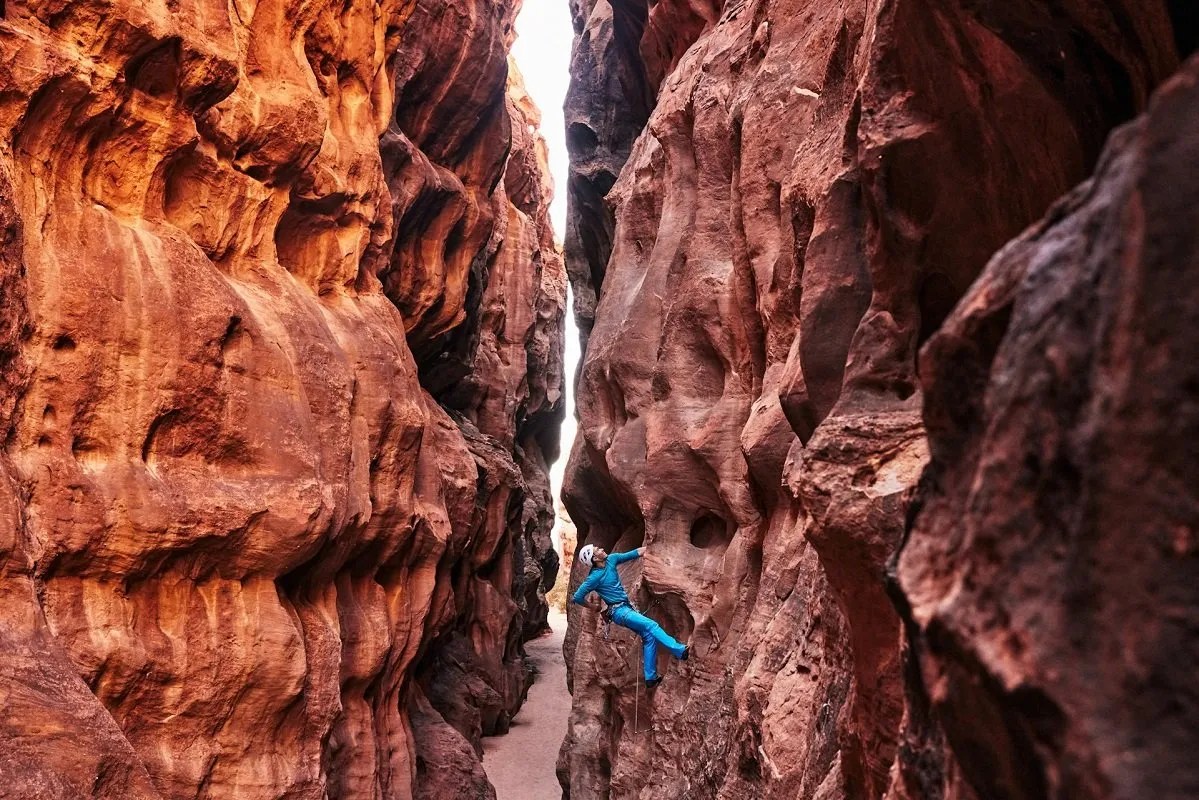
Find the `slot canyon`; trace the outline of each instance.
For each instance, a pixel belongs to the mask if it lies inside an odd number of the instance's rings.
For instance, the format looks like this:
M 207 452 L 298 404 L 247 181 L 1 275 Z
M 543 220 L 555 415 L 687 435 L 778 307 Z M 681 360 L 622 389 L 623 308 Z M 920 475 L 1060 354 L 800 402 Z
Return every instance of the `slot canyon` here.
M 541 0 L 10 0 L 0 5 L 0 799 L 8 800 L 1189 800 L 1199 791 L 1199 112 L 1199 6 L 1192 0 L 554 0 L 574 29 L 566 98 L 534 96 L 513 54 L 519 27 Z M 568 603 L 560 663 L 547 665 L 552 593 L 574 592 L 589 572 L 572 554 L 583 545 L 645 552 L 618 572 L 637 607 L 690 648 L 686 661 L 659 655 L 660 685 L 644 685 L 637 635 L 602 623 L 598 602 Z M 545 746 L 502 749 L 549 680 L 562 688 L 526 719 L 561 719 Z M 572 537 L 556 533 L 559 458 Z M 550 795 L 531 776 L 535 760 L 558 777 Z M 550 215 L 554 194 L 567 205 L 561 242 Z M 557 142 L 569 153 L 568 172 L 550 175 Z M 559 442 L 572 396 L 578 436 Z

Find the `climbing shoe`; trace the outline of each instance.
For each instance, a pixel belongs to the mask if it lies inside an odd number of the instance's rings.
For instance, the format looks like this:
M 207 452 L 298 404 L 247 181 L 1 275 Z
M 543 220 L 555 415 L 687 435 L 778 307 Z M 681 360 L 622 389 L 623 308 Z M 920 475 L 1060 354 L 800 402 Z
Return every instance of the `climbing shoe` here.
M 647 689 L 652 689 L 657 687 L 663 680 L 661 676 L 658 676 L 651 679 L 646 680 L 645 683 Z
M 689 645 L 685 646 L 679 660 L 683 661 L 687 660 L 690 654 L 691 649 Z

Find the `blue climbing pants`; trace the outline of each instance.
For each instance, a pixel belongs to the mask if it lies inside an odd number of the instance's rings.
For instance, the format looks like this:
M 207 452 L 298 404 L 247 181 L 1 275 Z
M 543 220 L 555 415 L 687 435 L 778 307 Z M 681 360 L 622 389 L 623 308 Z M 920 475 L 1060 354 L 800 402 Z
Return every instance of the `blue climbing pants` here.
M 672 637 L 655 621 L 643 615 L 628 605 L 621 605 L 613 610 L 612 617 L 614 622 L 633 631 L 641 636 L 643 643 L 643 670 L 645 681 L 654 680 L 657 676 L 656 661 L 658 643 L 662 644 L 677 658 L 681 658 L 686 648 Z

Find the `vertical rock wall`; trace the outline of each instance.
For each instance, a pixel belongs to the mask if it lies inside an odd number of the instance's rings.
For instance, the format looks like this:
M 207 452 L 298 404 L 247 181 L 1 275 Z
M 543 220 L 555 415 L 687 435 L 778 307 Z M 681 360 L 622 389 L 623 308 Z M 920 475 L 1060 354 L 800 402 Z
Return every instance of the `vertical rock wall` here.
M 378 798 L 494 796 L 478 764 L 479 734 L 503 730 L 531 682 L 520 645 L 545 624 L 544 594 L 556 572 L 546 464 L 556 456 L 562 390 L 561 331 L 566 279 L 546 215 L 549 191 L 537 114 L 506 61 L 518 2 L 86 1 L 7 4 L 0 32 L 0 432 L 0 742 L 0 796 L 19 798 Z
M 921 362 L 932 463 L 921 491 L 922 508 L 898 566 L 929 698 L 968 779 L 997 797 L 1184 798 L 1199 794 L 1199 714 L 1193 668 L 1199 661 L 1199 470 L 1194 444 L 1199 438 L 1199 235 L 1194 224 L 1199 203 L 1199 60 L 1161 88 L 1145 117 L 1115 133 L 1094 177 L 1058 203 L 1046 218 L 1000 253 L 926 349 Z
M 908 652 L 898 608 L 908 608 L 886 575 L 904 536 L 910 493 L 929 459 L 916 355 L 997 251 L 1093 169 L 1111 129 L 1146 109 L 1152 91 L 1175 71 L 1197 30 L 1185 4 L 1108 0 L 1096 3 L 765 0 L 740 1 L 573 2 L 577 36 L 567 126 L 572 162 L 567 258 L 587 349 L 578 385 L 581 436 L 571 456 L 565 498 L 583 540 L 621 549 L 646 545 L 647 555 L 624 573 L 639 605 L 695 649 L 690 662 L 660 664 L 667 679 L 651 696 L 638 688 L 637 644 L 627 631 L 602 639 L 594 610 L 573 609 L 567 647 L 574 707 L 559 766 L 572 798 L 752 798 L 1038 797 L 1028 786 L 1000 790 L 983 771 L 986 757 L 947 751 L 939 719 L 954 697 L 928 699 L 926 684 L 939 669 L 969 682 L 989 668 L 937 650 L 922 674 Z M 936 568 L 952 513 L 945 510 L 905 557 L 905 583 L 922 604 L 907 630 L 922 641 L 947 583 L 926 586 L 921 570 Z M 929 413 L 951 415 L 968 390 L 947 373 Z M 969 734 L 971 711 L 961 708 L 960 729 L 946 728 L 952 750 L 998 733 Z M 953 458 L 977 458 L 979 439 Z M 1082 796 L 1141 796 L 1113 789 Z M 1131 727 L 1106 742 L 1111 755 Z

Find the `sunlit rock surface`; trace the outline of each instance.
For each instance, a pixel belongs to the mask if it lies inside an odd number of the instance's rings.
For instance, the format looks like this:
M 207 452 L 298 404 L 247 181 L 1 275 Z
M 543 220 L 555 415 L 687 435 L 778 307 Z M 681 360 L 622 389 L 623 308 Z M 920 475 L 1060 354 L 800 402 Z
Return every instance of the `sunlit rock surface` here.
M 974 3 L 668 0 L 653 3 L 573 0 L 576 46 L 566 123 L 572 159 L 567 257 L 587 348 L 579 385 L 580 436 L 571 455 L 565 500 L 583 541 L 623 550 L 645 544 L 648 555 L 623 573 L 641 607 L 695 649 L 685 665 L 663 658 L 664 683 L 650 696 L 638 687 L 637 642 L 626 630 L 604 640 L 594 610 L 573 609 L 566 646 L 574 705 L 558 771 L 572 798 L 968 798 L 1042 796 L 1022 785 L 989 783 L 977 751 L 955 760 L 937 720 L 955 698 L 923 699 L 939 668 L 964 680 L 993 678 L 996 667 L 937 652 L 922 674 L 904 642 L 899 586 L 887 576 L 905 533 L 912 490 L 929 459 L 917 354 L 996 253 L 1094 169 L 1111 129 L 1143 112 L 1154 89 L 1171 75 L 1199 29 L 1187 4 L 1122 0 L 1082 4 L 995 0 Z M 921 625 L 938 620 L 940 591 L 921 570 L 948 569 L 945 538 L 965 500 L 952 494 L 904 555 L 905 584 L 918 594 Z M 975 592 L 994 591 L 1009 575 L 1031 530 L 996 551 L 978 543 L 978 558 L 1009 558 Z M 1108 638 L 1099 630 L 1084 648 L 1058 643 L 1056 669 L 1091 668 Z M 1010 735 L 992 727 L 970 734 L 971 711 L 957 707 L 961 729 L 947 728 L 952 744 L 983 748 Z M 949 416 L 977 390 L 946 375 L 927 413 Z M 1073 699 L 1063 737 L 1116 701 L 1117 669 L 1107 698 Z M 970 593 L 952 620 L 964 648 L 990 596 Z M 1109 757 L 1138 739 L 1131 724 L 1108 736 L 1102 750 L 1054 739 L 1058 746 Z M 982 433 L 949 431 L 971 448 L 953 459 L 978 459 Z M 1085 797 L 1140 797 L 1111 782 Z M 1180 245 L 1158 269 L 1175 273 L 1187 248 Z M 1021 724 L 1039 725 L 1036 703 L 1013 717 Z M 1074 675 L 1055 689 L 1082 693 L 1086 678 Z M 1046 772 L 1070 759 L 1042 753 Z M 1020 608 L 1029 614 L 1038 598 L 1031 586 Z M 1097 311 L 1077 297 L 1076 314 Z
M 448 780 L 466 797 L 493 796 L 477 761 L 480 733 L 504 730 L 530 683 L 520 645 L 545 624 L 544 591 L 555 577 L 547 464 L 556 454 L 562 390 L 561 334 L 566 279 L 547 218 L 549 188 L 537 114 L 507 63 L 517 2 L 84 1 L 7 4 L 0 31 L 0 431 L 0 796 L 25 798 L 430 798 Z

